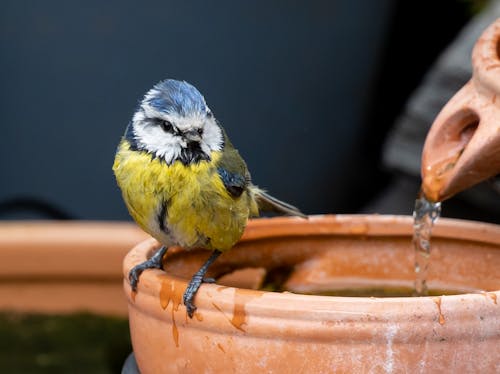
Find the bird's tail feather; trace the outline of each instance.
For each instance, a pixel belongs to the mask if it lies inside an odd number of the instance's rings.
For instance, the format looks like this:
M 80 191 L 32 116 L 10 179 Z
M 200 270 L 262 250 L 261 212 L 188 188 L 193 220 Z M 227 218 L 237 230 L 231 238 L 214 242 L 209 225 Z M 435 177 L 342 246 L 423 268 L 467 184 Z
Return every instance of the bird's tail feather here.
M 260 210 L 269 211 L 286 215 L 293 216 L 298 216 L 304 218 L 308 217 L 303 213 L 296 207 L 280 200 L 274 197 L 259 189 L 257 190 L 256 197 L 257 203 Z

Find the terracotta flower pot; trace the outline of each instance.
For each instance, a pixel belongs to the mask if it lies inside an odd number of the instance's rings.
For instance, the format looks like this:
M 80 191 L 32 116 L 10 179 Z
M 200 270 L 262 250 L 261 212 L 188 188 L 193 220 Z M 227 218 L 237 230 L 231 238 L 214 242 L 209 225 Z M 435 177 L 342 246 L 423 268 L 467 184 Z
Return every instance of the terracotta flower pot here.
M 298 293 L 331 293 L 339 289 L 413 287 L 412 217 L 354 216 L 316 216 L 307 221 L 294 218 L 263 219 L 251 221 L 241 241 L 230 253 L 224 254 L 214 264 L 210 275 L 217 277 L 232 272 L 213 284 L 203 284 L 194 300 L 198 308 L 193 319 L 189 319 L 181 300 L 189 278 L 210 253 L 201 250 L 188 252 L 178 249 L 166 255 L 165 271 L 149 270 L 142 274 L 137 293 L 132 293 L 127 278 L 130 269 L 147 258 L 159 244 L 151 238 L 134 247 L 124 260 L 125 292 L 128 298 L 131 335 L 137 363 L 142 373 L 235 373 L 428 372 L 494 372 L 500 370 L 500 305 L 498 300 L 500 284 L 500 226 L 447 219 L 439 221 L 433 232 L 433 245 L 428 287 L 462 293 L 455 295 L 428 297 L 347 297 L 308 295 Z M 265 274 L 280 274 L 277 269 L 288 275 L 282 287 L 286 292 L 268 292 L 249 289 L 261 285 Z M 242 289 L 226 285 L 238 281 Z
M 62 222 L 52 221 L 1 221 L 0 226 L 0 309 L 14 311 L 34 313 L 70 313 L 86 311 L 100 314 L 126 316 L 127 306 L 122 294 L 122 281 L 121 262 L 129 248 L 147 238 L 145 233 L 132 223 L 69 221 Z
M 500 17 L 484 32 L 475 45 L 472 55 L 473 74 L 471 80 L 449 101 L 436 118 L 427 136 L 422 155 L 422 166 L 421 171 L 423 183 L 422 187 L 427 197 L 435 201 L 441 201 L 476 184 L 500 173 L 500 101 L 498 97 L 500 93 Z

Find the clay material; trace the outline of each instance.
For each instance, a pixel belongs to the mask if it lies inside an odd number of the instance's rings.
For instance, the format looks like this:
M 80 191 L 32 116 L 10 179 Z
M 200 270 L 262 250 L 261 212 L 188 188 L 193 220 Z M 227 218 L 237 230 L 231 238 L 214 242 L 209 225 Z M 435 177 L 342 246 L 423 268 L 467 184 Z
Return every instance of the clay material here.
M 33 313 L 71 313 L 83 311 L 123 317 L 127 316 L 127 306 L 122 294 L 122 270 L 120 265 L 124 256 L 131 247 L 147 238 L 147 235 L 134 224 L 122 222 L 46 221 L 5 221 L 0 223 L 0 308 L 4 310 Z
M 471 79 L 445 106 L 435 120 L 427 136 L 422 156 L 422 169 L 423 189 L 426 196 L 433 201 L 442 201 L 465 189 L 500 173 L 500 96 L 500 43 L 500 18 L 483 33 L 477 42 L 472 53 L 473 74 Z
M 132 293 L 127 278 L 130 269 L 147 258 L 160 244 L 151 238 L 132 249 L 124 261 L 124 287 L 128 300 L 132 341 L 138 365 L 142 373 L 319 373 L 480 372 L 498 372 L 500 359 L 500 287 L 500 226 L 441 218 L 434 229 L 432 254 L 428 282 L 430 289 L 441 289 L 467 293 L 446 296 L 373 298 L 306 295 L 292 292 L 323 293 L 339 289 L 412 287 L 414 280 L 414 256 L 411 244 L 412 217 L 354 215 L 350 216 L 318 216 L 305 220 L 294 218 L 263 219 L 251 221 L 240 243 L 231 251 L 220 256 L 208 275 L 217 277 L 236 271 L 244 274 L 239 286 L 255 287 L 264 281 L 265 274 L 287 267 L 289 274 L 282 292 L 270 292 L 211 284 L 202 285 L 195 299 L 198 308 L 193 319 L 189 319 L 181 300 L 189 278 L 210 253 L 203 250 L 187 251 L 177 248 L 167 253 L 164 270 L 148 270 L 142 274 L 137 293 Z

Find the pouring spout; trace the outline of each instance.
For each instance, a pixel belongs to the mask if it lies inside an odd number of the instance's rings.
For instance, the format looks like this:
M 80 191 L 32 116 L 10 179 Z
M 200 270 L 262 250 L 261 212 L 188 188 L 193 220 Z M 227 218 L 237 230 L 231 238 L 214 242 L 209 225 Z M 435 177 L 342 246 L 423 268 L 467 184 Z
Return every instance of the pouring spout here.
M 421 170 L 422 178 L 422 189 L 427 198 L 433 201 L 441 201 L 447 199 L 460 192 L 500 173 L 500 19 L 496 20 L 483 34 L 475 45 L 472 56 L 473 70 L 472 78 L 445 106 L 436 118 L 428 134 L 424 145 Z

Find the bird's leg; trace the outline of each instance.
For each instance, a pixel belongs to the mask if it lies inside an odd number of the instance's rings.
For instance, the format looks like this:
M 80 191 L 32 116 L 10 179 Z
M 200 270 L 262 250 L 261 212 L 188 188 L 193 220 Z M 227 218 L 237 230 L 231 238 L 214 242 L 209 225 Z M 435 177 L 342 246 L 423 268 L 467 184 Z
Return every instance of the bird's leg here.
M 157 250 L 155 254 L 147 260 L 135 266 L 129 273 L 129 279 L 131 287 L 134 292 L 137 290 L 137 285 L 139 281 L 139 278 L 143 271 L 147 269 L 163 269 L 163 257 L 167 251 L 168 248 L 166 246 L 162 246 L 159 250 Z
M 189 317 L 192 318 L 195 311 L 196 307 L 193 302 L 193 300 L 198 290 L 202 283 L 213 283 L 215 279 L 211 278 L 205 279 L 204 277 L 209 267 L 219 256 L 222 252 L 218 250 L 214 250 L 211 255 L 208 259 L 202 266 L 193 276 L 190 281 L 183 296 L 183 302 L 186 307 Z

